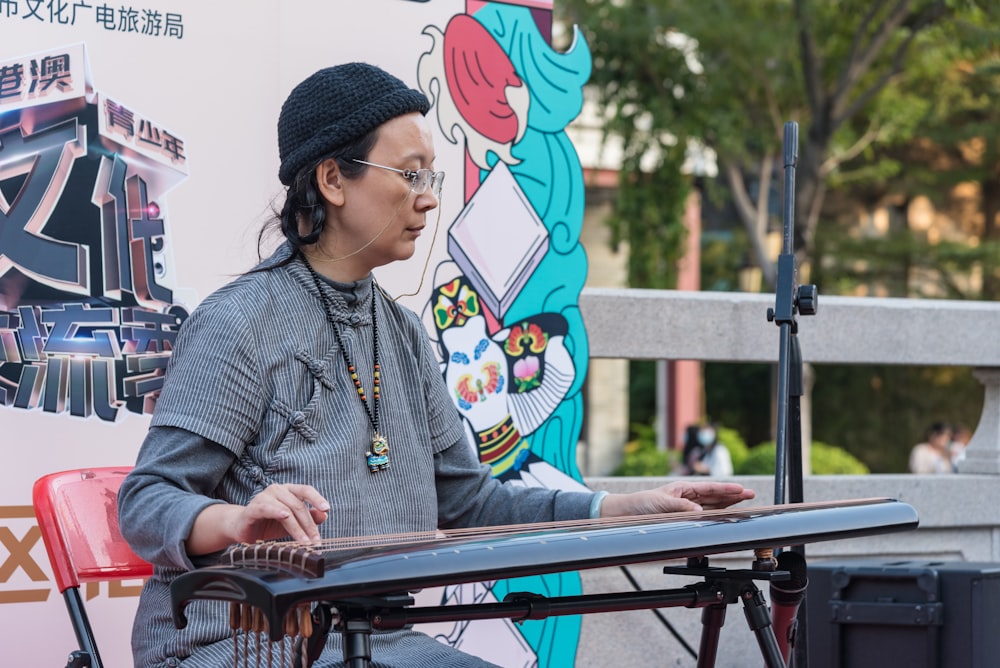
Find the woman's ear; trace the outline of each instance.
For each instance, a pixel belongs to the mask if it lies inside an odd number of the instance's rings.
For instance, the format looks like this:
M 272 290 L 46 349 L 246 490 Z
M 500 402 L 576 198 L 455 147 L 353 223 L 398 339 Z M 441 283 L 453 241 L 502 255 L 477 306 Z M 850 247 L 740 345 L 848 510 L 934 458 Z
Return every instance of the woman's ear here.
M 344 192 L 343 188 L 345 180 L 336 159 L 332 158 L 328 158 L 319 164 L 316 168 L 316 181 L 320 196 L 331 204 L 337 206 L 344 204 Z

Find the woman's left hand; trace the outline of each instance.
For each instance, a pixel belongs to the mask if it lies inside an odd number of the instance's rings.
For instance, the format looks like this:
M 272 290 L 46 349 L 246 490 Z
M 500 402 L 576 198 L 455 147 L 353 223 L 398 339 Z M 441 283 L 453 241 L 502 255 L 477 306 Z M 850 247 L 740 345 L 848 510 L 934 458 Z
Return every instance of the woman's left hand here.
M 742 501 L 754 498 L 754 492 L 737 483 L 679 480 L 648 490 L 625 494 L 609 494 L 601 503 L 600 517 L 611 517 L 678 512 L 695 512 L 707 509 L 725 508 Z

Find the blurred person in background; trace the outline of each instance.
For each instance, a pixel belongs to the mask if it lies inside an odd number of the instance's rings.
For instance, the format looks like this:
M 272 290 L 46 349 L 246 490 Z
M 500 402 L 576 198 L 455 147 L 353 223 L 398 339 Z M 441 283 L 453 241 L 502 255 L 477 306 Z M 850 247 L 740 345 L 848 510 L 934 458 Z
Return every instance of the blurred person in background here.
M 964 423 L 957 423 L 953 426 L 952 433 L 952 438 L 949 447 L 953 469 L 957 471 L 959 462 L 965 458 L 965 450 L 971 438 L 972 434 L 971 430 Z
M 695 425 L 688 427 L 687 436 L 689 441 L 693 436 L 694 441 L 688 454 L 688 443 L 685 444 L 685 462 L 690 475 L 704 475 L 716 477 L 732 476 L 734 472 L 730 453 L 727 447 L 719 441 L 716 426 L 710 422 L 699 426 Z
M 919 443 L 912 448 L 909 460 L 909 468 L 911 473 L 922 474 L 937 474 L 954 473 L 951 451 L 952 435 L 952 429 L 944 422 L 934 422 L 927 429 L 925 442 Z

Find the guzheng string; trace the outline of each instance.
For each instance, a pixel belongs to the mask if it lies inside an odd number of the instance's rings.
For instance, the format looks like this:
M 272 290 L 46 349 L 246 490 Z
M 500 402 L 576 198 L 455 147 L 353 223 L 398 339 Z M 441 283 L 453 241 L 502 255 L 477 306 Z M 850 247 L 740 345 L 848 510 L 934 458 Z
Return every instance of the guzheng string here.
M 228 559 L 234 566 L 240 558 L 257 557 L 282 561 L 282 551 L 322 553 L 371 547 L 414 545 L 424 543 L 445 543 L 453 540 L 486 539 L 533 532 L 554 532 L 580 529 L 623 528 L 664 523 L 676 523 L 692 521 L 721 521 L 746 519 L 756 515 L 826 508 L 841 508 L 887 501 L 882 497 L 830 502 L 806 502 L 790 504 L 719 509 L 619 517 L 557 521 L 431 531 L 384 534 L 326 539 L 312 543 L 302 543 L 291 541 L 264 542 L 238 545 L 228 553 Z

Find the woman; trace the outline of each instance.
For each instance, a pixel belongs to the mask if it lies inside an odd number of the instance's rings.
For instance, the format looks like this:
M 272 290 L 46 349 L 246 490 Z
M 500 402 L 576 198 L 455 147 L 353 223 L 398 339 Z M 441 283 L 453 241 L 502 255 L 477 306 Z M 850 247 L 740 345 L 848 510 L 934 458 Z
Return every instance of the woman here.
M 688 462 L 693 475 L 706 475 L 714 477 L 725 477 L 732 476 L 734 472 L 732 461 L 728 448 L 718 440 L 717 427 L 710 423 L 699 426 L 694 436 L 698 446 L 688 457 Z
M 952 432 L 950 426 L 943 422 L 934 422 L 927 429 L 925 442 L 915 445 L 911 450 L 909 461 L 910 472 L 917 474 L 945 474 L 955 472 L 955 465 L 953 460 L 952 439 Z
M 384 294 L 372 277 L 373 268 L 411 257 L 428 213 L 436 208 L 444 175 L 435 170 L 426 96 L 375 66 L 353 63 L 320 70 L 295 87 L 283 105 L 278 123 L 281 182 L 287 187 L 286 202 L 277 221 L 286 242 L 259 266 L 208 297 L 182 325 L 147 437 L 119 496 L 121 529 L 132 548 L 156 567 L 142 594 L 133 631 L 133 653 L 139 666 L 230 666 L 233 648 L 225 604 L 198 600 L 187 607 L 188 626 L 177 631 L 170 617 L 169 582 L 181 572 L 208 563 L 231 543 L 290 538 L 305 542 L 336 537 L 725 507 L 754 495 L 734 483 L 678 483 L 622 496 L 507 486 L 493 479 L 468 442 L 419 318 Z M 374 666 L 489 666 L 411 629 L 372 634 Z M 341 665 L 340 634 L 332 633 L 317 666 Z

